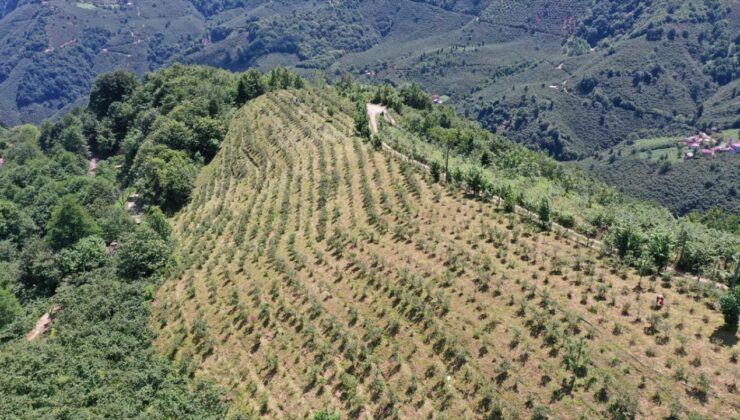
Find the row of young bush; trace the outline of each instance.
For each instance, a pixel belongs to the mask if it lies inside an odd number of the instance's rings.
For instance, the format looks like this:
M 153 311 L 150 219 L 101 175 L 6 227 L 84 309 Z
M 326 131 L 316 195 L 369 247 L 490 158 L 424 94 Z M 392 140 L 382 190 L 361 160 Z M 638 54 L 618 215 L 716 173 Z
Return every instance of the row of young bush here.
M 341 93 L 352 98 L 357 105 L 356 126 L 358 133 L 379 149 L 383 146 L 383 135 L 371 135 L 365 105 L 366 101 L 385 105 L 399 113 L 413 114 L 406 128 L 426 142 L 440 146 L 433 138 L 436 130 L 458 130 L 451 147 L 448 141 L 446 153 L 452 153 L 468 164 L 473 156 L 481 156 L 478 163 L 467 165 L 468 169 L 446 164 L 411 151 L 407 155 L 427 167 L 431 181 L 444 183 L 452 188 L 463 189 L 472 196 L 485 201 L 500 200 L 505 211 L 513 212 L 519 207 L 535 218 L 542 228 L 548 229 L 555 223 L 565 228 L 572 229 L 594 240 L 602 240 L 604 251 L 617 256 L 619 264 L 633 266 L 643 274 L 663 274 L 671 265 L 677 270 L 705 277 L 728 286 L 731 290 L 720 300 L 728 325 L 737 325 L 740 311 L 740 294 L 731 291 L 740 281 L 740 240 L 737 236 L 706 227 L 687 218 L 675 219 L 670 216 L 644 223 L 641 211 L 652 206 L 623 196 L 615 191 L 609 191 L 608 206 L 618 207 L 618 211 L 602 212 L 595 216 L 579 215 L 586 223 L 578 224 L 572 213 L 554 208 L 549 197 L 544 196 L 537 200 L 527 199 L 524 193 L 505 178 L 501 178 L 500 167 L 511 167 L 512 161 L 527 162 L 519 165 L 522 169 L 531 168 L 534 159 L 539 169 L 526 176 L 521 170 L 514 170 L 511 178 L 524 176 L 541 177 L 566 191 L 566 196 L 596 189 L 612 190 L 576 170 L 553 167 L 559 165 L 547 157 L 512 144 L 502 145 L 500 139 L 470 128 L 470 122 L 463 122 L 449 109 L 433 106 L 430 98 L 415 85 L 407 86 L 398 91 L 388 86 L 372 87 L 347 83 L 338 87 Z M 469 141 L 460 141 L 461 130 L 474 133 Z M 496 182 L 491 182 L 487 176 L 488 169 L 495 171 Z M 430 100 L 418 99 L 418 95 L 427 96 Z

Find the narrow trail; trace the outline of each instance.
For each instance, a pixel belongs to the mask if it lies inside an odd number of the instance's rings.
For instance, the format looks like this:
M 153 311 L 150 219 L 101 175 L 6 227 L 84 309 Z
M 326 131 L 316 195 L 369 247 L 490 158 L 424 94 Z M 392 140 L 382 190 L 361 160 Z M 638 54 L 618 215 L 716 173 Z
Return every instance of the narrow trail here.
M 605 250 L 605 244 L 600 240 L 588 237 L 573 230 L 552 222 L 552 231 L 561 235 L 566 238 L 575 240 L 578 244 L 600 252 Z M 396 122 L 385 106 L 377 104 L 367 103 L 367 110 L 370 123 L 371 135 L 377 135 L 379 131 L 378 117 L 383 116 L 386 121 L 395 127 Z M 429 166 L 395 149 L 389 144 L 382 142 L 382 148 L 393 156 L 401 160 L 412 164 L 427 173 L 431 171 Z M 680 273 L 674 268 L 670 268 L 668 273 L 688 280 L 711 285 L 721 290 L 728 290 L 727 286 L 707 278 L 688 275 Z M 539 221 L 539 216 L 535 213 L 527 209 L 517 205 L 515 208 L 514 213 L 527 218 L 533 222 Z M 493 196 L 492 201 L 499 206 L 504 200 L 498 196 Z
M 389 115 L 387 108 L 383 105 L 367 103 L 367 108 L 368 116 L 370 121 L 370 125 L 371 133 L 375 136 L 378 132 L 378 116 L 381 115 L 389 122 L 393 125 L 395 125 L 395 121 Z
M 90 176 L 94 176 L 97 169 L 99 160 L 98 159 L 93 157 L 89 160 L 88 165 L 88 175 Z
M 47 312 L 40 317 L 35 326 L 27 335 L 26 338 L 29 341 L 33 341 L 37 339 L 47 333 L 51 328 L 53 321 L 52 315 L 60 310 L 60 306 L 55 305 Z
M 379 131 L 378 117 L 383 116 L 386 121 L 392 125 L 396 126 L 396 122 L 385 106 L 376 104 L 367 104 L 367 110 L 370 123 L 371 135 L 377 135 Z M 396 150 L 388 144 L 382 141 L 382 149 L 401 160 L 410 163 L 426 172 L 430 172 L 429 166 L 410 157 Z
M 125 204 L 126 210 L 130 212 L 134 221 L 137 225 L 142 223 L 143 219 L 143 206 L 141 200 L 141 196 L 137 193 L 130 195 Z

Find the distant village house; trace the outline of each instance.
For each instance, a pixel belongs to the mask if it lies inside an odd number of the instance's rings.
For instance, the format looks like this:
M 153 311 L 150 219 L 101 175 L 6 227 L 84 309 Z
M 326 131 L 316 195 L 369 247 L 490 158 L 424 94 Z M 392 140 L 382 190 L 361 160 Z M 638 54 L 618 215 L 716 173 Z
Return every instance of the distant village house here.
M 721 142 L 707 134 L 703 132 L 699 132 L 678 142 L 678 145 L 688 148 L 684 155 L 686 159 L 707 158 L 722 154 L 735 154 L 740 153 L 740 141 L 731 139 L 730 140 Z

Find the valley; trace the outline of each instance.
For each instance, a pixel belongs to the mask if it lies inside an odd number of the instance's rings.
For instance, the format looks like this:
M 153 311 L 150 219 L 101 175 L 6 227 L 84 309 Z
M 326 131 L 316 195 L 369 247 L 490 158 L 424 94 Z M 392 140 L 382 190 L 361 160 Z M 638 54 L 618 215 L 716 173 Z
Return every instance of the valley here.
M 690 132 L 737 128 L 740 105 L 738 94 L 738 26 L 740 10 L 736 2 L 720 0 L 683 2 L 601 1 L 596 4 L 580 0 L 537 0 L 526 6 L 509 0 L 463 1 L 355 1 L 327 2 L 242 0 L 210 2 L 174 0 L 163 3 L 149 0 L 76 2 L 65 0 L 42 2 L 21 1 L 0 5 L 0 53 L 7 57 L 0 66 L 0 123 L 10 126 L 59 116 L 82 104 L 96 74 L 123 68 L 139 75 L 172 63 L 195 63 L 239 71 L 287 66 L 307 78 L 320 71 L 334 81 L 348 74 L 366 83 L 402 85 L 412 81 L 484 127 L 532 149 L 544 151 L 559 160 L 575 161 L 612 185 L 622 188 L 617 177 L 589 162 L 598 155 L 643 138 L 672 136 Z M 681 188 L 665 177 L 656 177 L 645 187 L 624 189 L 639 198 L 658 200 L 679 215 L 708 208 L 702 203 L 714 200 L 722 191 L 692 187 L 691 199 L 680 200 Z M 648 170 L 633 162 L 617 168 L 643 177 Z M 717 184 L 705 171 L 699 171 L 696 179 Z M 720 207 L 726 210 L 738 207 L 734 196 Z

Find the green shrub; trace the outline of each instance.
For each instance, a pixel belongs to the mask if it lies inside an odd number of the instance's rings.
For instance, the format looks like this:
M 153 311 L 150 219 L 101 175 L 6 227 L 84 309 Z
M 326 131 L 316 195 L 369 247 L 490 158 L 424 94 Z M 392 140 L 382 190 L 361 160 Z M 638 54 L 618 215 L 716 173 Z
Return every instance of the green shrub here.
M 720 299 L 720 306 L 726 326 L 733 328 L 737 328 L 740 315 L 740 286 L 736 286 L 734 290 L 728 292 L 722 295 Z
M 98 225 L 81 205 L 71 197 L 66 197 L 59 206 L 55 209 L 48 226 L 48 232 L 47 236 L 49 244 L 55 249 L 58 250 L 74 245 L 79 240 L 88 236 L 98 235 L 101 231 Z
M 170 244 L 164 241 L 160 235 L 147 225 L 141 225 L 134 232 L 124 239 L 118 252 L 118 272 L 125 278 L 134 279 L 142 277 L 148 277 L 161 272 L 171 264 L 172 260 L 172 250 Z
M 0 289 L 0 331 L 9 324 L 14 321 L 14 319 L 22 313 L 23 309 L 16 298 L 15 295 L 8 290 L 4 289 Z

